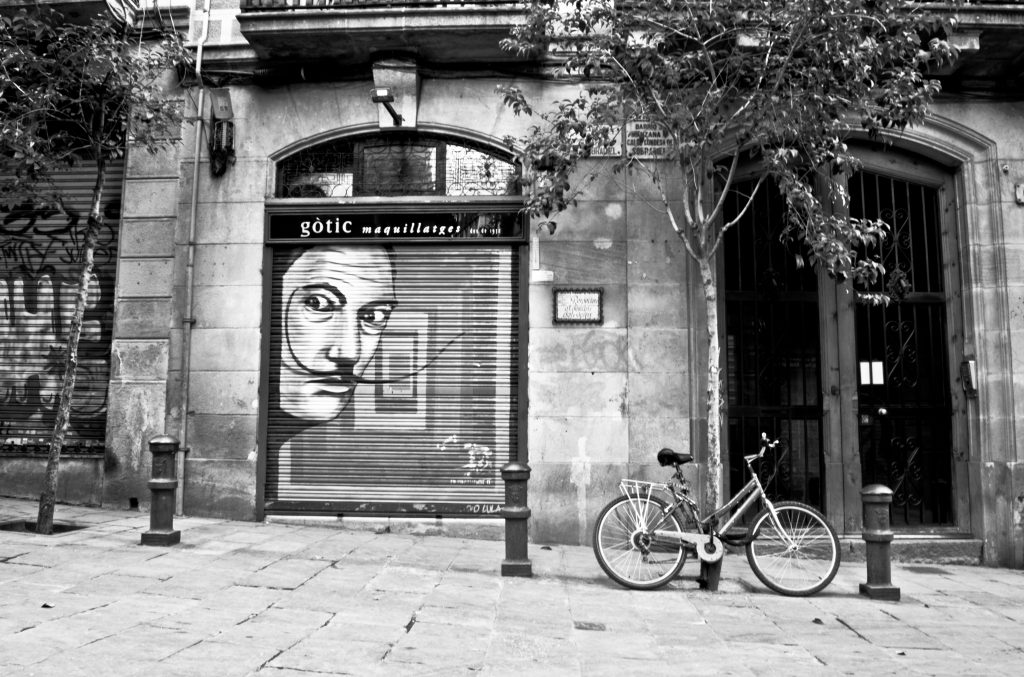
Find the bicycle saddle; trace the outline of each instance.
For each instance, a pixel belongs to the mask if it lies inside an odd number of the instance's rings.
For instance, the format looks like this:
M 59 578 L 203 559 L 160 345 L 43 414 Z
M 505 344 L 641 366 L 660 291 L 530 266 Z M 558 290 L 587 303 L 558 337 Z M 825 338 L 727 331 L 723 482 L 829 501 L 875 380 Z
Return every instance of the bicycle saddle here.
M 662 448 L 657 455 L 657 460 L 661 466 L 680 465 L 693 461 L 693 456 L 688 452 L 678 453 L 668 448 Z

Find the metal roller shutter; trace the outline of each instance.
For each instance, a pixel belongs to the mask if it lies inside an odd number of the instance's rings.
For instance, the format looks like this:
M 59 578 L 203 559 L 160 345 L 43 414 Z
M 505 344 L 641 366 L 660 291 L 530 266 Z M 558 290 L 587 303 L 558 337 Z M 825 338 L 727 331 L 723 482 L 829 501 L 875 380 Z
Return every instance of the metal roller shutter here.
M 270 398 L 268 419 L 267 508 L 272 511 L 370 512 L 374 513 L 487 514 L 497 512 L 504 499 L 499 469 L 515 454 L 518 413 L 518 256 L 515 246 L 397 246 L 390 248 L 343 244 L 327 247 L 274 250 L 270 332 Z
M 74 306 L 80 268 L 80 249 L 95 182 L 95 163 L 84 162 L 59 176 L 56 183 L 65 200 L 66 214 L 24 205 L 0 206 L 0 446 L 4 454 L 44 454 L 53 428 L 63 368 L 66 339 Z M 105 221 L 98 238 L 94 267 L 79 347 L 79 363 L 65 452 L 95 454 L 104 450 L 119 219 L 124 163 L 109 165 L 103 203 Z

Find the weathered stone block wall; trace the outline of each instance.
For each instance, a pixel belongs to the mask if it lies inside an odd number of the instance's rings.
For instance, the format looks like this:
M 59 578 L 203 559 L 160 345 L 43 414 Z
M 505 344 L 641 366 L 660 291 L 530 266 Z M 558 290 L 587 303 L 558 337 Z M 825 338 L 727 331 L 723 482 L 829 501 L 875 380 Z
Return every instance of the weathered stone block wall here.
M 177 241 L 180 288 L 176 295 L 182 312 L 190 312 L 192 319 L 187 343 L 180 325 L 175 334 L 188 358 L 187 394 L 179 385 L 174 392 L 176 410 L 187 407 L 189 451 L 184 465 L 183 512 L 238 519 L 255 519 L 258 402 L 261 346 L 263 201 L 267 158 L 250 156 L 242 146 L 237 161 L 220 177 L 211 176 L 207 148 L 201 143 L 191 277 L 191 310 L 185 308 L 188 302 L 188 217 L 183 218 Z M 186 139 L 179 169 L 183 181 L 177 210 L 185 216 L 191 213 L 194 137 Z M 247 99 L 232 92 L 236 128 L 249 134 Z M 177 383 L 186 355 L 172 363 Z
M 252 520 L 258 512 L 259 415 L 264 281 L 264 202 L 272 194 L 274 161 L 299 145 L 342 131 L 373 131 L 377 125 L 377 109 L 367 95 L 373 83 L 367 82 L 302 84 L 278 88 L 232 87 L 230 91 L 234 119 L 236 160 L 221 177 L 211 177 L 204 146 L 200 156 L 194 261 L 191 341 L 188 395 L 189 436 L 184 478 L 184 512 Z M 419 116 L 421 128 L 456 130 L 454 123 L 472 125 L 463 129 L 471 135 L 499 140 L 504 130 L 523 129 L 520 121 L 506 124 L 511 115 L 502 111 L 500 99 L 493 93 L 496 82 L 424 81 Z M 176 237 L 176 284 L 185 284 L 194 130 L 186 131 L 178 170 L 182 176 L 177 209 L 182 216 Z M 182 309 L 176 309 L 169 391 L 171 418 L 178 418 L 178 393 Z M 176 303 L 184 304 L 185 287 L 175 290 Z M 462 110 L 457 122 L 451 118 L 453 107 Z
M 594 516 L 624 475 L 646 475 L 658 447 L 688 448 L 690 431 L 690 368 L 685 358 L 691 351 L 688 269 L 682 248 L 648 193 L 635 193 L 636 177 L 613 176 L 606 160 L 593 164 L 600 175 L 576 208 L 561 216 L 555 235 L 539 234 L 539 265 L 530 282 L 529 462 L 531 466 L 532 538 L 538 541 L 586 542 Z M 184 477 L 186 513 L 250 518 L 257 512 L 258 416 L 264 271 L 263 203 L 273 190 L 273 161 L 301 145 L 345 131 L 371 131 L 377 128 L 377 109 L 368 98 L 370 82 L 302 84 L 272 89 L 233 86 L 231 93 L 236 135 L 236 161 L 221 178 L 210 178 L 204 150 L 200 164 L 189 385 L 189 450 Z M 534 120 L 512 116 L 494 92 L 498 80 L 426 80 L 422 82 L 418 120 L 420 128 L 499 142 L 506 135 L 521 135 Z M 601 326 L 552 325 L 551 287 L 602 287 L 605 319 Z M 185 134 L 178 170 L 182 176 L 176 207 L 182 217 L 175 236 L 175 284 L 184 284 L 189 200 L 192 178 L 191 131 Z M 176 419 L 181 311 L 176 305 L 170 333 L 169 420 Z M 537 102 L 554 101 L 565 93 L 526 81 L 523 85 Z M 175 289 L 176 304 L 184 297 L 184 289 Z
M 995 144 L 985 165 L 973 168 L 979 180 L 967 188 L 966 223 L 959 237 L 964 259 L 971 268 L 966 271 L 967 341 L 979 364 L 978 398 L 969 404 L 973 430 L 970 454 L 972 509 L 972 521 L 976 534 L 984 539 L 984 561 L 990 564 L 1024 566 L 1024 459 L 1019 441 L 1024 433 L 1024 205 L 1017 201 L 1017 186 L 1024 186 L 1024 137 L 1021 133 L 1024 105 L 1018 103 L 944 103 L 936 107 L 936 112 L 991 140 Z
M 130 149 L 127 157 L 121 221 L 121 243 L 119 249 L 109 397 L 103 503 L 108 506 L 128 507 L 133 499 L 146 506 L 150 497 L 147 483 L 151 473 L 147 441 L 158 434 L 178 434 L 165 426 L 168 369 L 170 361 L 175 261 L 174 234 L 177 223 L 176 197 L 178 192 L 177 146 L 153 155 L 138 149 Z
M 586 542 L 597 510 L 614 492 L 618 479 L 626 475 L 659 477 L 652 454 L 663 445 L 700 452 L 704 327 L 700 288 L 651 188 L 635 178 L 600 172 L 576 207 L 559 217 L 556 233 L 537 232 L 538 267 L 530 272 L 529 417 L 531 536 L 538 541 Z M 237 160 L 222 178 L 210 178 L 205 158 L 201 163 L 196 243 L 190 390 L 190 452 L 185 480 L 186 505 L 204 513 L 247 518 L 254 515 L 259 448 L 258 419 L 263 282 L 263 205 L 272 188 L 273 160 L 306 143 L 345 131 L 373 131 L 378 113 L 367 96 L 369 82 L 295 85 L 273 89 L 232 87 Z M 977 354 L 1000 350 L 1013 356 L 1013 368 L 984 371 L 980 397 L 987 405 L 970 414 L 988 442 L 972 456 L 972 495 L 980 496 L 975 523 L 1001 559 L 1020 542 L 1024 485 L 1016 440 L 1024 430 L 1024 371 L 1016 366 L 1024 349 L 1024 267 L 1016 260 L 1024 251 L 1024 208 L 1015 203 L 1014 186 L 1024 182 L 1024 142 L 1013 131 L 1022 111 L 1014 104 L 944 104 L 940 113 L 997 141 L 999 171 L 993 181 L 978 181 L 970 188 L 972 240 L 961 244 L 974 267 L 966 273 L 969 325 Z M 496 81 L 423 79 L 418 116 L 420 128 L 494 140 L 523 133 L 533 120 L 511 116 L 494 93 Z M 175 233 L 176 261 L 170 266 L 156 215 L 135 216 L 139 240 L 121 264 L 129 276 L 121 296 L 132 303 L 119 309 L 120 339 L 154 340 L 146 303 L 157 313 L 165 302 L 160 281 L 169 275 L 182 284 L 187 236 L 182 218 Z M 553 286 L 603 288 L 605 320 L 601 326 L 554 326 L 551 307 Z M 184 215 L 191 183 L 191 141 L 186 137 L 177 169 L 182 177 L 174 209 Z M 177 379 L 181 310 L 176 310 L 169 334 L 169 381 Z M 534 101 L 554 101 L 564 94 L 558 87 L 523 81 Z M 154 206 L 166 199 L 140 183 L 139 191 Z M 177 405 L 172 385 L 168 411 L 174 419 Z M 131 387 L 138 388 L 147 380 L 136 374 Z M 1007 317 L 991 316 L 1007 306 Z M 994 212 L 1002 223 L 988 224 Z M 979 208 L 997 203 L 995 211 Z
M 64 455 L 61 459 L 58 471 L 56 502 L 61 503 L 96 506 L 101 504 L 104 475 L 104 464 L 101 458 L 78 458 Z M 38 499 L 44 485 L 47 461 L 46 457 L 0 457 L 0 495 L 11 497 L 30 499 Z M 60 512 L 58 508 L 56 519 L 60 520 Z
M 540 542 L 589 543 L 594 520 L 604 503 L 616 494 L 620 478 L 653 476 L 655 452 L 666 445 L 681 450 L 689 448 L 690 424 L 689 309 L 686 254 L 650 191 L 634 189 L 643 177 L 614 175 L 607 160 L 594 160 L 580 168 L 581 175 L 594 172 L 598 177 L 580 198 L 577 206 L 556 217 L 558 227 L 552 236 L 542 228 L 533 246 L 539 249 L 539 267 L 531 271 L 529 367 L 529 449 L 531 470 L 530 502 L 532 510 L 531 538 Z M 604 291 L 604 320 L 601 326 L 555 324 L 552 317 L 553 288 L 596 287 Z

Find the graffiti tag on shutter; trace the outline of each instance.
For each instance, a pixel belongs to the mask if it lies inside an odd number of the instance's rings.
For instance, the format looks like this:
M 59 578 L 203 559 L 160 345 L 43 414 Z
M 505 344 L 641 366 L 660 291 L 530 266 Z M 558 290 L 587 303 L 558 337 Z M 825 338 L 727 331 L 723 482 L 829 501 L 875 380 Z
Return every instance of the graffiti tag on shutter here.
M 52 425 L 52 415 L 57 406 L 66 353 L 65 347 L 74 308 L 81 261 L 82 215 L 70 209 L 64 214 L 48 208 L 38 209 L 22 204 L 12 208 L 0 206 L 0 389 L 0 404 L 7 415 L 0 425 L 3 447 L 30 446 L 29 441 Z M 78 379 L 72 405 L 71 433 L 101 439 L 105 433 L 102 424 L 106 409 L 107 374 L 109 370 L 109 344 L 103 337 L 109 333 L 110 315 L 100 309 L 112 293 L 111 283 L 103 280 L 108 269 L 112 269 L 116 242 L 113 228 L 108 222 L 99 233 L 79 347 Z M 116 218 L 119 204 L 113 203 L 105 210 Z M 92 451 L 95 443 L 85 445 Z

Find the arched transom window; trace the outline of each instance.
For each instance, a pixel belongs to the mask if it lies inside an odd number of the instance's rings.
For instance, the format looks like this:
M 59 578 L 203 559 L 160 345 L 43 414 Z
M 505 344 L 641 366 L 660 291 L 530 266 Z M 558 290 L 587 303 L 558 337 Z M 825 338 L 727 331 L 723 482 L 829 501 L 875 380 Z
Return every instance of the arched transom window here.
M 437 196 L 457 197 L 468 196 L 514 196 L 520 194 L 519 171 L 511 161 L 481 146 L 437 136 L 393 133 L 389 134 L 333 140 L 302 150 L 278 163 L 276 197 L 342 197 Z

